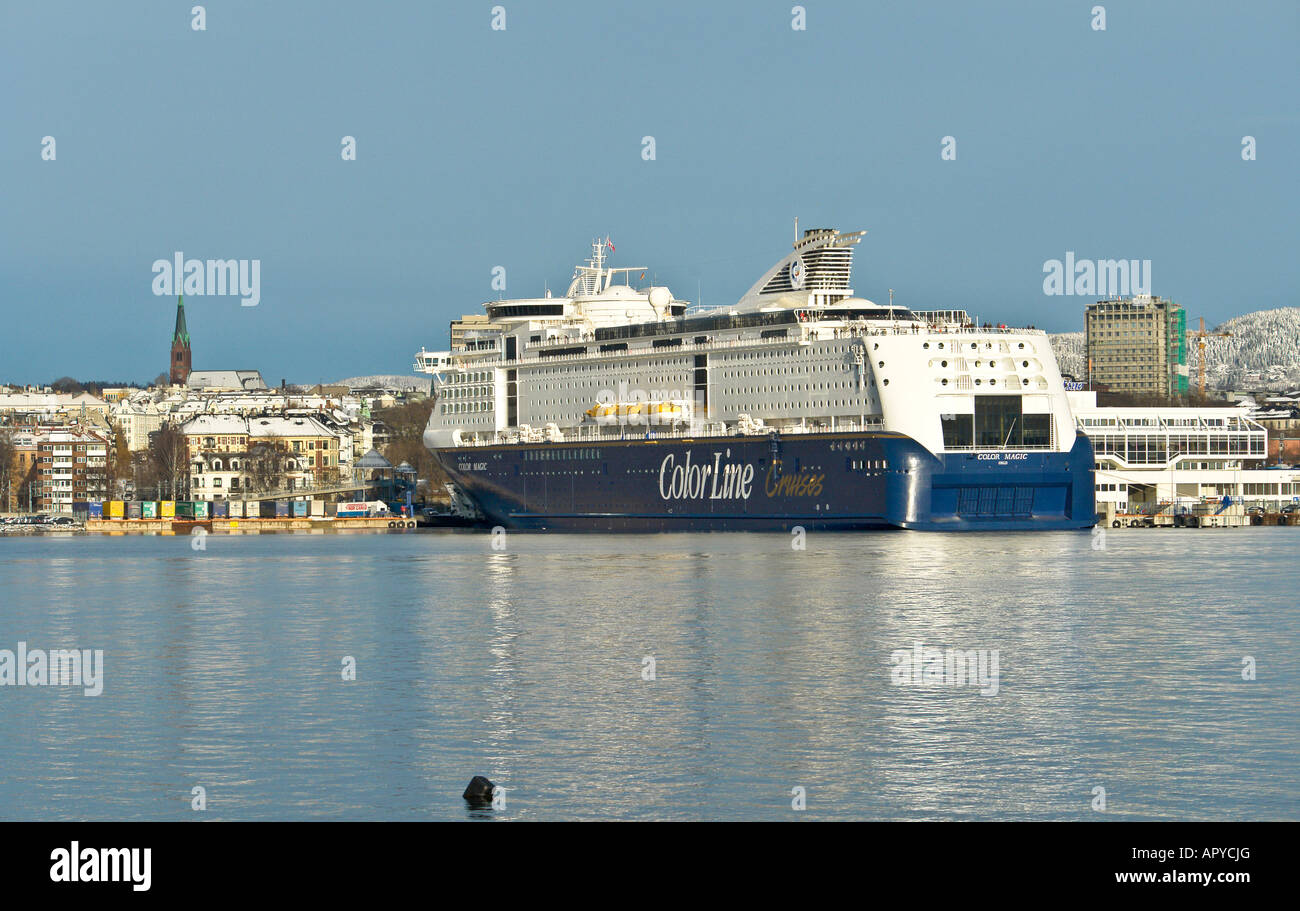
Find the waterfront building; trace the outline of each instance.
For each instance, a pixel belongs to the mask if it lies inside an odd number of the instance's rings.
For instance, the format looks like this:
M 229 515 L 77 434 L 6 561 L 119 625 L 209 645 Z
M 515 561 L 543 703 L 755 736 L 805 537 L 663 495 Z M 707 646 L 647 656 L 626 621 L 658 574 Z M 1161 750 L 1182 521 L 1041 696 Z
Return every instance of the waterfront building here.
M 180 428 L 186 439 L 191 475 L 191 494 L 199 499 L 224 499 L 239 491 L 270 486 L 286 489 L 298 489 L 312 486 L 337 476 L 340 471 L 339 437 L 317 418 L 309 415 L 278 416 L 268 415 L 251 417 L 203 414 L 186 421 Z
M 37 461 L 36 465 L 37 507 L 40 511 L 54 513 L 73 513 L 73 503 L 107 498 L 110 490 L 108 460 L 110 445 L 107 437 L 83 428 L 49 430 L 36 436 Z
M 1221 407 L 1162 407 L 1154 408 L 1098 407 L 1095 392 L 1067 392 L 1077 427 L 1089 437 L 1094 448 L 1096 501 L 1099 513 L 1132 512 L 1162 503 L 1219 500 L 1226 496 L 1275 509 L 1300 500 L 1300 469 L 1269 468 L 1268 430 L 1249 416 L 1250 404 Z
M 1085 315 L 1085 343 L 1092 387 L 1106 387 L 1113 392 L 1167 397 L 1185 395 L 1188 390 L 1188 375 L 1185 316 L 1183 309 L 1172 301 L 1148 295 L 1138 295 L 1131 298 L 1099 301 L 1088 306 Z

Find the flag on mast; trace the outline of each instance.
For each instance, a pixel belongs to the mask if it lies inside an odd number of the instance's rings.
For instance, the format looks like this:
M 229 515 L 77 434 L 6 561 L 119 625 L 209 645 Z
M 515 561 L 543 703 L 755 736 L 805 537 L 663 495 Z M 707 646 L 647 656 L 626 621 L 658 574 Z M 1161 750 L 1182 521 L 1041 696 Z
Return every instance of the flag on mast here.
M 615 247 L 607 234 L 605 242 L 606 246 L 608 247 L 611 252 L 615 252 Z

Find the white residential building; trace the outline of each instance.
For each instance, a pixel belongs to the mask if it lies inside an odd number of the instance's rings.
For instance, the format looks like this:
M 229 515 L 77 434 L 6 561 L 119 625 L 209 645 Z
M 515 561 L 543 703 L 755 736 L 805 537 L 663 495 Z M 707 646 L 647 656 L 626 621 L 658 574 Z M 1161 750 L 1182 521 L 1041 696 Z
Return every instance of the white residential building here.
M 128 399 L 122 399 L 109 413 L 110 422 L 120 428 L 126 441 L 127 449 L 133 452 L 146 450 L 149 445 L 149 434 L 160 429 L 164 419 L 163 412 L 150 400 L 141 404 Z

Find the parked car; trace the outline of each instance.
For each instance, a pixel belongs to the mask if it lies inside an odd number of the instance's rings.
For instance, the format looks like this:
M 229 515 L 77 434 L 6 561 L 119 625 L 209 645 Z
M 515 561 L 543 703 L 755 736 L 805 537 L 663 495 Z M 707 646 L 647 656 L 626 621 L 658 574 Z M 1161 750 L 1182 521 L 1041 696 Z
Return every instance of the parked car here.
M 57 516 L 48 520 L 45 524 L 54 527 L 75 527 L 80 524 L 73 518 L 66 516 Z

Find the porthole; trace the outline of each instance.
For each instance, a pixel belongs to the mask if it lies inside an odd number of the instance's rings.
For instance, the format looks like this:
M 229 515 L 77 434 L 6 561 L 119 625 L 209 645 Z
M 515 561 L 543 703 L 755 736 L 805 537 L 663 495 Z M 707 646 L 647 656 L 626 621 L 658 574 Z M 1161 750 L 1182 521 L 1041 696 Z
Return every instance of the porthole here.
M 976 343 L 971 343 L 970 346 L 971 349 L 974 350 L 978 347 Z
M 883 384 L 887 386 L 888 385 L 890 381 L 887 378 L 883 380 Z
M 1027 360 L 1026 360 L 1022 362 L 1023 367 L 1028 368 L 1029 364 Z
M 977 386 L 981 385 L 981 380 L 977 379 L 975 381 L 975 385 Z
M 981 367 L 982 363 L 982 362 L 978 360 L 977 359 L 973 365 L 977 368 Z
M 882 368 L 886 365 L 883 361 L 879 361 L 878 364 L 879 367 Z
M 946 378 L 941 380 L 941 384 L 944 386 L 948 385 L 948 381 Z
M 938 343 L 938 347 L 941 351 L 944 347 L 944 344 L 945 343 L 942 342 Z
M 1023 381 L 1022 379 L 1022 385 L 1027 386 L 1029 385 L 1029 381 L 1028 379 L 1024 379 Z
M 941 361 L 941 366 L 946 368 L 948 366 L 948 362 L 946 360 L 942 360 L 944 361 Z
M 924 342 L 926 343 L 923 343 L 923 349 L 929 349 L 930 346 L 928 342 Z
M 990 378 L 989 383 L 991 386 L 996 384 L 996 380 L 995 379 L 991 379 Z

